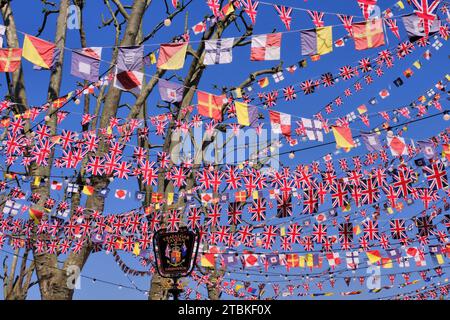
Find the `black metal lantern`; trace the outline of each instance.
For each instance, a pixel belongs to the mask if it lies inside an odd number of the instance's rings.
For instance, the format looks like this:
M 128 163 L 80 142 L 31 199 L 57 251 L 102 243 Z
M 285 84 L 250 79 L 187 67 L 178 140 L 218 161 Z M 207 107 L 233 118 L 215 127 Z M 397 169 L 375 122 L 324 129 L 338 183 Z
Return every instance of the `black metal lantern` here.
M 199 234 L 189 230 L 185 227 L 180 227 L 178 231 L 174 232 L 167 231 L 167 229 L 161 229 L 156 232 L 153 239 L 153 245 L 156 262 L 156 268 L 160 276 L 167 278 L 171 278 L 174 282 L 173 287 L 170 291 L 176 300 L 181 291 L 177 287 L 177 282 L 178 278 L 187 276 L 192 272 L 198 252 L 198 244 Z

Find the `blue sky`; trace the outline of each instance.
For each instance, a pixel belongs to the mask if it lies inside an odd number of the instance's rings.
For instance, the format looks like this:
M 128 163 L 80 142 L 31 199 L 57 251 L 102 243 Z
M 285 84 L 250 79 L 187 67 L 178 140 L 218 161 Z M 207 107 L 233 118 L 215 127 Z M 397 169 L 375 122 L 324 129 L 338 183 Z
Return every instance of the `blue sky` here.
M 433 56 L 429 62 L 422 58 L 424 48 L 419 48 L 402 60 L 394 59 L 394 68 L 386 69 L 383 78 L 374 77 L 374 83 L 369 86 L 363 85 L 363 90 L 344 100 L 344 104 L 331 117 L 343 116 L 377 96 L 378 104 L 369 107 L 370 113 L 406 106 L 444 77 L 446 72 L 448 50 L 445 45 L 440 51 L 431 50 Z M 281 88 L 291 84 L 297 84 L 307 79 L 316 78 L 326 72 L 336 73 L 342 65 L 355 65 L 360 58 L 376 55 L 380 48 L 363 51 L 356 51 L 350 39 L 343 48 L 336 48 L 316 62 L 308 61 L 308 66 L 293 73 L 284 72 L 285 80 L 277 84 L 272 81 L 263 91 Z M 253 62 L 249 61 L 250 49 L 247 45 L 233 50 L 233 63 L 208 67 L 199 85 L 200 90 L 218 93 L 213 87 L 232 86 L 239 84 L 252 72 L 277 65 L 277 61 Z M 298 93 L 296 101 L 284 102 L 281 96 L 275 110 L 301 117 L 311 117 L 337 96 L 343 96 L 343 90 L 353 85 L 353 80 L 340 82 L 332 88 L 320 88 L 317 93 L 308 96 Z M 112 256 L 102 252 L 91 255 L 81 274 L 131 287 L 129 279 L 133 280 L 140 289 L 148 290 L 150 277 L 126 277 L 115 263 Z M 85 24 L 88 45 L 103 47 L 103 60 L 108 61 L 111 55 L 114 38 L 113 28 L 98 29 L 102 15 L 110 17 L 101 0 L 91 1 L 86 4 Z M 81 279 L 81 289 L 75 291 L 74 299 L 147 299 L 143 292 Z M 34 35 L 40 26 L 40 2 L 19 0 L 12 3 L 18 30 Z M 49 75 L 47 71 L 33 71 L 30 62 L 23 61 L 28 101 L 30 105 L 42 105 L 46 98 Z M 280 0 L 275 3 L 320 11 L 341 13 L 360 16 L 361 12 L 355 1 L 339 1 L 313 0 L 305 2 Z M 410 291 L 423 286 L 423 282 L 406 288 L 385 290 L 377 294 L 371 294 L 355 280 L 348 288 L 342 279 L 337 279 L 335 289 L 329 288 L 328 280 L 324 282 L 324 292 L 332 291 L 338 294 L 329 298 L 341 298 L 339 291 L 364 290 L 364 294 L 344 298 L 371 299 Z M 441 116 L 412 124 L 404 134 L 405 138 L 419 139 L 431 137 L 449 126 Z M 286 29 L 271 6 L 260 5 L 253 34 L 262 34 Z M 296 63 L 303 58 L 300 51 L 300 36 L 298 32 L 283 34 L 281 57 L 285 67 Z M 149 41 L 145 49 L 146 53 L 157 48 L 159 43 L 170 42 L 173 36 L 183 33 L 184 17 L 178 16 L 170 27 L 166 27 Z M 285 156 L 281 159 L 282 163 L 292 167 L 299 163 L 306 164 L 336 150 L 333 145 L 297 153 L 293 161 Z M 204 0 L 195 0 L 189 7 L 188 26 L 193 26 L 210 12 Z M 144 19 L 144 33 L 150 31 L 165 11 L 161 1 L 154 1 Z M 109 196 L 104 213 L 118 213 L 141 206 L 132 198 L 128 201 L 122 201 Z M 70 75 L 70 51 L 66 49 L 61 94 L 74 90 L 78 79 Z M 311 20 L 305 12 L 294 11 L 291 30 L 314 28 Z M 404 85 L 398 89 L 392 83 L 406 68 L 413 68 L 415 73 L 412 78 L 404 80 Z M 147 100 L 149 114 L 154 115 L 162 112 L 155 106 L 160 97 L 156 89 Z M 67 48 L 80 48 L 78 30 L 67 30 Z M 51 15 L 41 38 L 52 41 L 55 31 L 55 17 Z M 64 128 L 80 130 L 80 115 L 73 114 L 64 123 Z M 114 182 L 109 188 L 126 188 L 134 193 L 137 188 L 136 181 Z M 406 208 L 400 215 L 407 216 L 416 214 L 422 210 L 422 204 L 417 203 Z M 387 47 L 395 46 L 398 41 L 388 29 L 385 34 Z M 343 27 L 335 27 L 332 32 L 335 40 L 348 34 Z M 333 15 L 324 15 L 325 25 L 337 25 L 341 22 Z M 360 147 L 342 156 L 349 157 L 366 154 L 366 148 Z M 70 103 L 65 110 L 82 114 L 81 105 Z M 381 100 L 377 93 L 383 89 L 388 89 L 390 93 L 389 99 Z M 142 269 L 136 259 L 125 258 L 131 268 Z M 224 37 L 234 37 L 240 34 L 232 27 L 224 33 Z M 379 1 L 382 10 L 392 6 L 398 1 Z M 31 299 L 40 298 L 36 285 L 28 294 Z M 366 128 L 360 121 L 351 125 L 353 132 Z M 381 271 L 392 273 L 406 271 L 413 271 L 415 266 L 407 270 L 397 268 Z M 349 271 L 343 274 L 357 277 L 365 274 L 365 268 L 353 274 Z M 121 101 L 133 103 L 132 95 L 124 93 Z M 422 62 L 422 68 L 418 70 L 412 67 L 412 63 L 418 59 Z M 370 119 L 372 128 L 382 122 L 379 117 Z M 314 145 L 318 142 L 299 142 L 298 148 Z M 407 35 L 399 19 L 400 32 L 402 39 Z M 231 278 L 248 280 L 240 274 L 231 274 Z M 156 70 L 152 65 L 145 70 L 149 76 Z M 293 271 L 307 276 L 307 269 L 297 269 Z M 185 68 L 175 73 L 182 76 L 187 72 L 187 62 Z M 302 206 L 296 206 L 294 217 L 299 216 Z M 6 81 L 3 76 L 0 83 L 5 94 Z M 411 11 L 404 0 L 406 8 L 398 13 L 403 14 Z M 387 277 L 382 276 L 382 285 L 389 285 Z M 329 133 L 325 138 L 325 142 L 335 140 Z M 159 138 L 150 136 L 150 142 L 160 142 Z M 280 152 L 289 151 L 290 147 L 285 144 Z M 433 268 L 432 261 L 428 259 L 426 268 Z M 195 41 L 201 38 L 191 33 L 191 40 Z M 311 284 L 311 292 L 319 292 L 316 286 Z M 265 282 L 279 280 L 280 276 L 275 276 Z M 265 128 L 270 128 L 266 112 Z M 285 273 L 285 269 L 277 269 L 271 272 Z M 401 276 L 397 275 L 396 285 L 401 283 Z M 105 71 L 108 65 L 103 63 L 100 70 Z M 254 93 L 261 90 L 254 84 Z M 273 292 L 268 285 L 268 297 Z M 411 278 L 420 278 L 416 272 Z M 293 280 L 293 284 L 299 284 L 303 282 Z M 126 111 L 121 111 L 119 116 L 124 116 Z M 20 44 L 24 38 L 20 35 Z

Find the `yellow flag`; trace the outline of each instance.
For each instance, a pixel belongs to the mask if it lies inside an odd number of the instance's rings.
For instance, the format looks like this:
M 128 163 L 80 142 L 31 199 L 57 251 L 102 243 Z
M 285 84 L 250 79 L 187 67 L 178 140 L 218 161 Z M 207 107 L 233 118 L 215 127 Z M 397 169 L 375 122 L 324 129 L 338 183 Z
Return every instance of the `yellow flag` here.
M 235 105 L 238 123 L 245 126 L 249 126 L 250 124 L 249 114 L 248 109 L 248 105 L 245 103 L 237 101 L 235 101 Z
M 238 87 L 239 88 L 237 88 L 234 90 L 236 95 L 236 98 L 242 98 L 242 89 Z
M 173 203 L 174 195 L 174 193 L 168 193 L 167 198 L 167 204 L 170 205 Z
M 316 29 L 317 37 L 317 54 L 322 55 L 329 53 L 333 51 L 332 29 L 331 25 L 327 27 L 323 27 Z
M 404 9 L 404 5 L 402 1 L 398 1 L 396 4 L 400 9 Z
M 153 52 L 152 52 L 149 57 L 150 58 L 150 62 L 151 64 L 155 64 L 157 62 L 155 53 Z
M 308 267 L 312 267 L 314 266 L 313 259 L 313 254 L 310 253 L 306 255 L 306 266 Z
M 136 242 L 133 249 L 133 254 L 137 256 L 140 254 L 140 249 L 139 244 L 140 243 Z
M 41 178 L 39 177 L 35 177 L 34 182 L 34 186 L 39 186 L 41 181 Z
M 419 69 L 421 68 L 421 64 L 419 60 L 417 60 L 413 63 L 414 67 L 417 67 L 415 68 Z
M 305 256 L 303 256 L 299 255 L 299 266 L 302 268 L 306 267 L 305 266 Z

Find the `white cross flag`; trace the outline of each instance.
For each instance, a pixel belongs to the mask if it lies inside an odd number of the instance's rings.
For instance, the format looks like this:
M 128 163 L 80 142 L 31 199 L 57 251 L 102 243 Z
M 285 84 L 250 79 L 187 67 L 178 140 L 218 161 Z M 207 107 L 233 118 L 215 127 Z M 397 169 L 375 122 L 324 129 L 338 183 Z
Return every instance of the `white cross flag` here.
M 21 207 L 22 206 L 18 203 L 12 200 L 7 200 L 3 209 L 3 213 L 7 214 L 11 216 L 14 216 L 18 214 Z
M 234 43 L 234 38 L 227 38 L 225 39 L 221 39 L 209 40 L 205 42 L 205 49 L 204 64 L 206 65 L 219 64 L 232 63 L 232 47 Z
M 317 120 L 302 118 L 302 124 L 306 134 L 309 140 L 316 140 L 322 142 L 323 140 L 322 126 L 322 122 Z

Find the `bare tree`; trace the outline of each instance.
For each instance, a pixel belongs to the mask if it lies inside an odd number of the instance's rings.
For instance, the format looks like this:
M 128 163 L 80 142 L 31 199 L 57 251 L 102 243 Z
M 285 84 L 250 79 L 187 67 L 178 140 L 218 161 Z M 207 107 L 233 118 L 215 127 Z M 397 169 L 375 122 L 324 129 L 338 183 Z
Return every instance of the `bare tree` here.
M 19 255 L 15 254 L 9 272 L 5 261 L 5 271 L 3 276 L 6 299 L 25 299 L 28 288 L 32 285 L 31 276 L 34 270 L 36 274 L 42 299 L 72 299 L 74 291 L 67 286 L 67 270 L 71 265 L 82 269 L 94 248 L 91 239 L 87 239 L 79 253 L 69 253 L 62 265 L 58 254 L 40 253 L 33 249 L 33 262 L 26 264 L 30 251 L 25 250 L 17 278 L 14 278 Z M 174 137 L 175 121 L 189 121 L 191 112 L 183 112 L 192 102 L 206 68 L 202 61 L 205 55 L 205 45 L 204 41 L 221 38 L 225 30 L 233 26 L 240 34 L 234 41 L 234 47 L 247 46 L 253 31 L 252 25 L 246 22 L 243 11 L 237 10 L 211 24 L 205 32 L 196 49 L 189 45 L 186 59 L 191 61 L 186 74 L 183 78 L 184 89 L 182 102 L 170 105 L 169 109 L 173 116 L 162 146 L 151 145 L 146 139 L 137 139 L 137 144 L 148 150 L 157 148 L 170 154 L 176 148 L 178 143 Z M 165 4 L 166 10 L 164 20 L 158 21 L 148 33 L 144 32 L 143 22 L 144 16 L 148 11 L 154 18 L 160 14 L 152 11 L 152 0 L 135 0 L 128 4 L 122 4 L 120 0 L 103 0 L 104 4 L 110 14 L 108 18 L 102 17 L 100 28 L 112 28 L 114 32 L 113 40 L 114 48 L 110 68 L 114 66 L 117 57 L 119 45 L 123 47 L 144 44 L 163 29 L 165 19 L 173 20 L 184 12 L 187 21 L 187 9 L 193 0 L 186 0 L 179 4 L 177 9 L 170 11 L 166 0 Z M 111 118 L 116 117 L 121 104 L 122 91 L 112 86 L 101 88 L 96 96 L 84 95 L 84 112 L 99 115 L 96 119 L 81 128 L 82 131 L 105 129 L 109 126 Z M 53 14 L 57 15 L 56 29 L 54 43 L 63 52 L 66 44 L 67 12 L 71 0 L 60 0 L 59 4 L 43 0 L 42 24 L 38 31 L 38 35 L 44 31 L 49 17 Z M 214 140 L 195 141 L 191 128 L 189 133 L 193 144 L 203 150 L 195 155 L 194 166 L 190 171 L 186 186 L 178 190 L 165 177 L 163 170 L 159 171 L 157 192 L 167 195 L 172 192 L 181 192 L 192 189 L 196 183 L 195 174 L 203 165 L 202 154 Z M 146 128 L 148 115 L 146 102 L 161 77 L 165 76 L 166 70 L 157 69 L 144 85 L 139 95 L 135 96 L 134 104 L 130 107 L 127 120 L 142 119 Z M 7 74 L 8 87 L 11 100 L 16 103 L 15 113 L 20 114 L 27 110 L 27 98 L 22 67 L 10 76 Z M 6 39 L 9 47 L 19 47 L 18 34 L 10 0 L 0 0 L 0 6 L 4 23 L 7 28 Z M 61 54 L 55 68 L 51 72 L 47 98 L 49 102 L 60 96 L 64 54 Z M 83 185 L 88 179 L 96 191 L 107 187 L 110 182 L 110 176 L 87 176 L 86 171 L 86 156 L 77 174 L 76 181 Z M 168 282 L 155 274 L 152 278 L 148 299 L 168 299 Z M 216 284 L 223 274 L 223 270 L 210 269 L 200 271 L 209 274 L 212 285 L 207 286 L 209 299 L 220 299 L 220 293 Z M 105 205 L 105 198 L 95 194 L 88 197 L 84 205 L 87 219 L 92 211 L 103 212 Z M 41 194 L 41 200 L 34 205 L 36 209 L 43 210 L 44 202 L 50 195 L 49 179 L 39 186 L 30 184 L 32 192 Z M 72 0 L 79 7 L 81 13 L 79 34 L 81 47 L 87 47 L 88 42 L 83 19 L 87 4 L 85 0 Z M 31 165 L 30 175 L 50 178 L 54 154 L 53 150 L 46 166 Z M 245 87 L 251 85 L 259 75 L 276 73 L 281 70 L 281 63 L 276 67 L 252 73 L 236 87 Z M 57 131 L 57 109 L 50 104 L 45 122 L 54 136 Z M 90 155 L 101 157 L 108 153 L 108 140 L 101 135 L 97 152 Z M 140 190 L 146 193 L 144 205 L 150 205 L 152 189 L 137 176 Z M 186 205 L 181 197 L 177 203 L 170 206 L 166 204 L 161 207 L 162 212 L 172 209 L 182 210 Z M 81 203 L 80 194 L 73 194 L 71 201 L 71 214 Z M 34 242 L 43 237 L 34 230 L 30 239 L 32 248 Z M 25 131 L 28 137 L 32 138 L 32 124 L 27 120 Z M 126 130 L 118 138 L 118 142 L 123 142 L 127 134 Z M 225 124 L 219 124 L 217 132 L 225 130 Z M 223 94 L 234 88 L 223 88 Z M 93 106 L 91 111 L 91 99 L 95 99 Z

